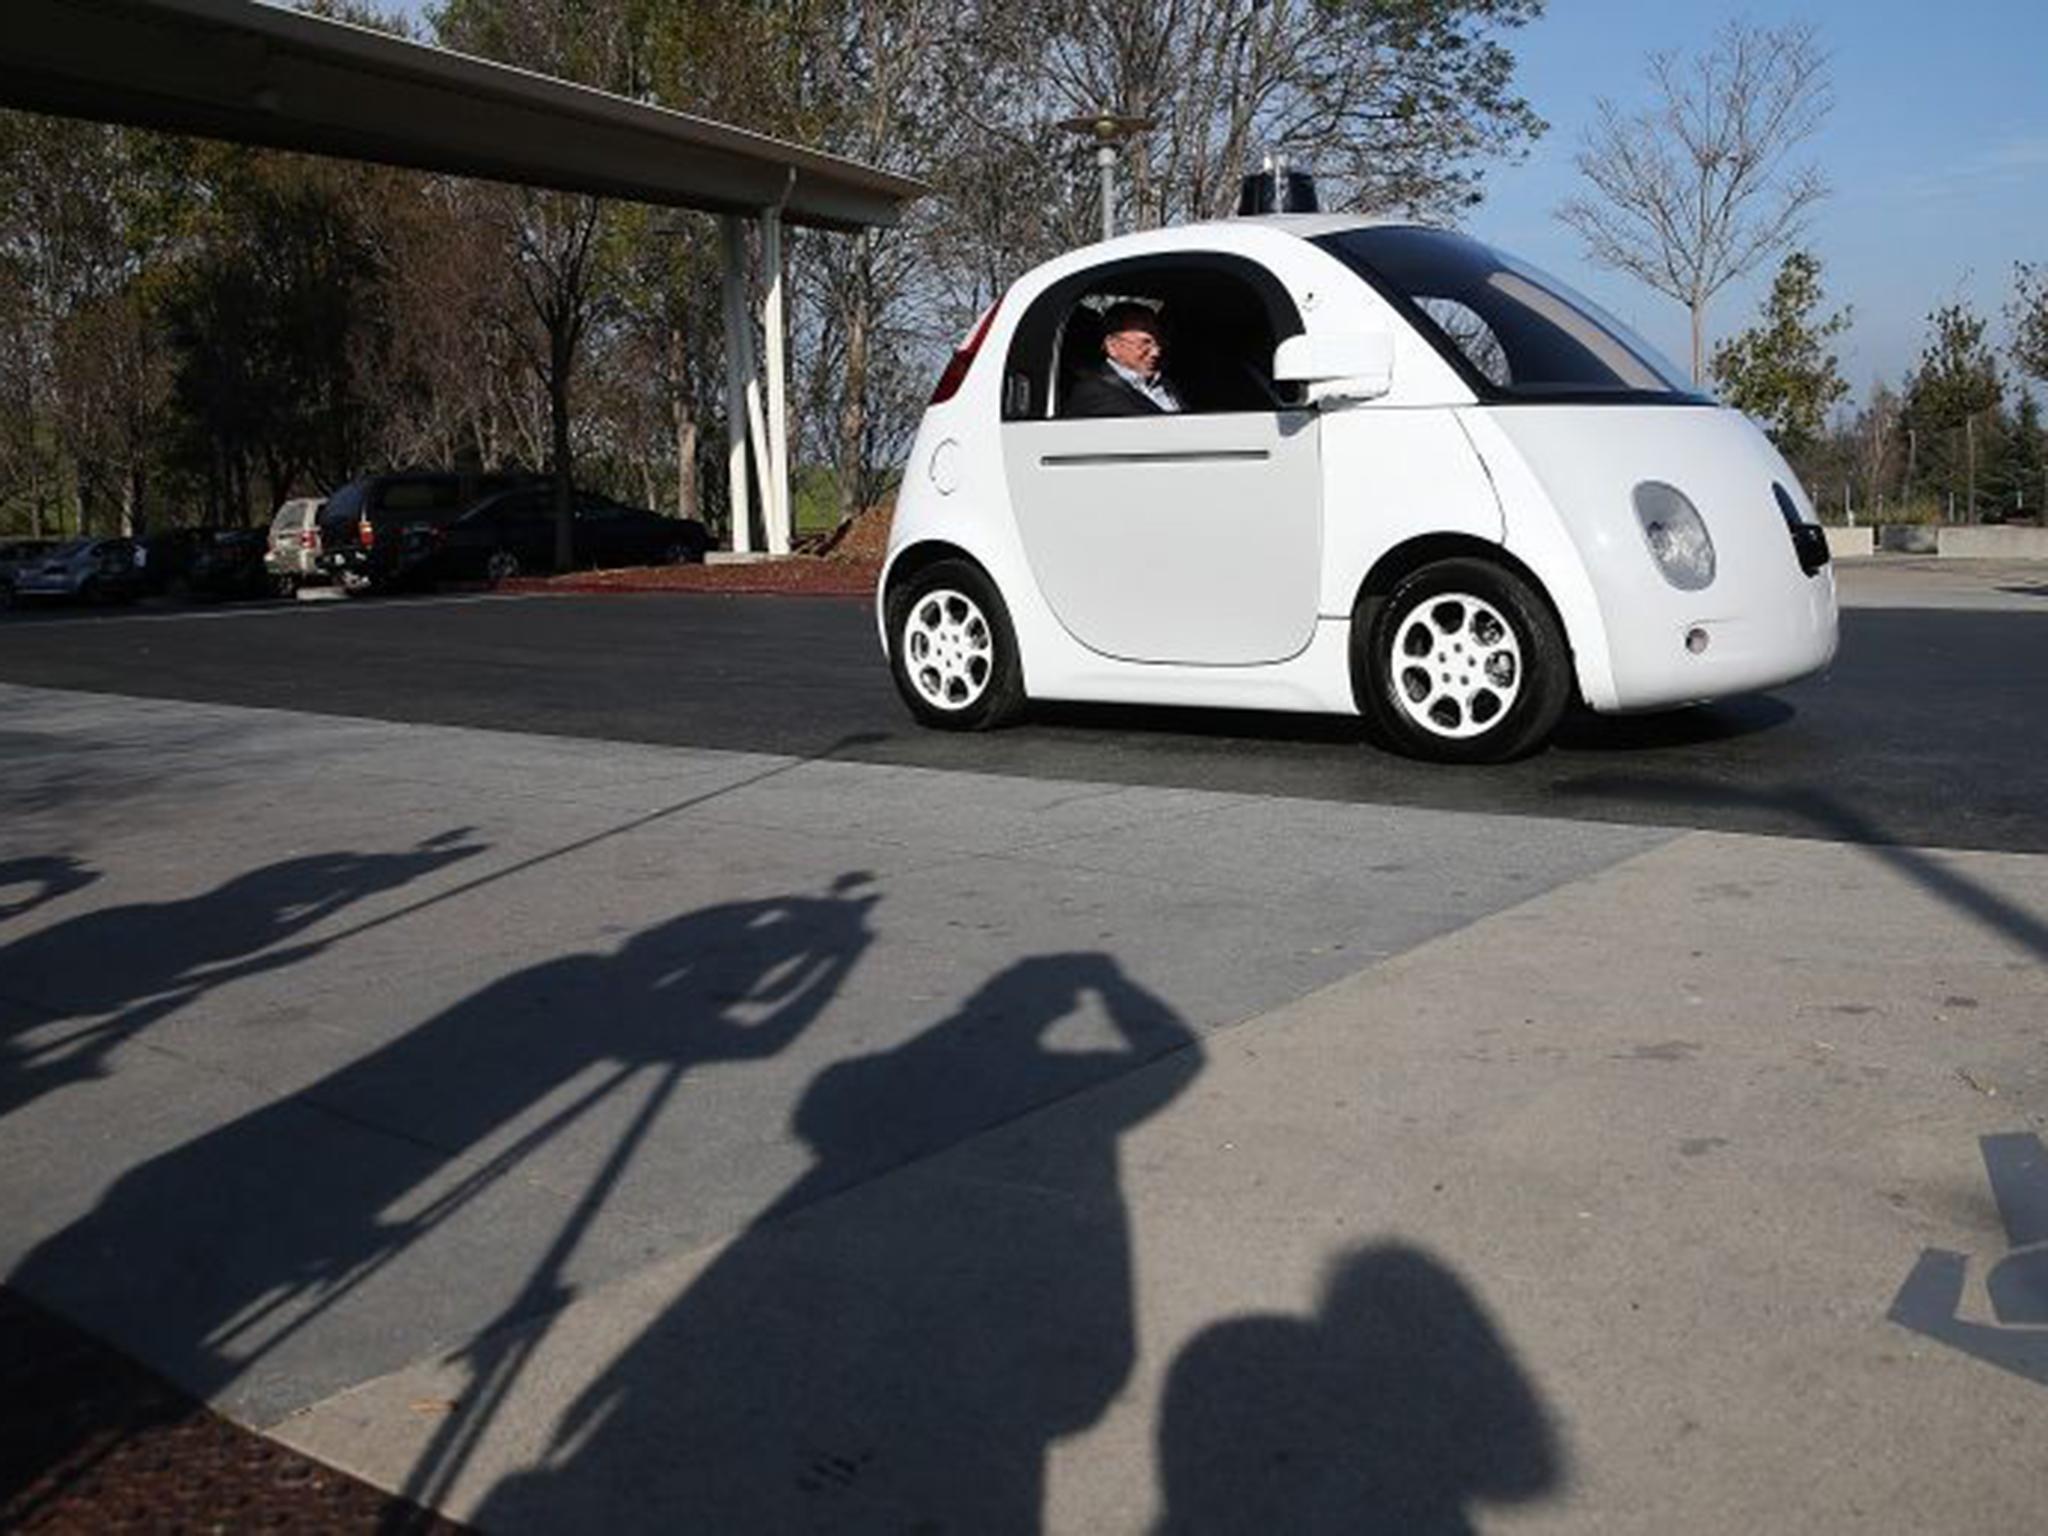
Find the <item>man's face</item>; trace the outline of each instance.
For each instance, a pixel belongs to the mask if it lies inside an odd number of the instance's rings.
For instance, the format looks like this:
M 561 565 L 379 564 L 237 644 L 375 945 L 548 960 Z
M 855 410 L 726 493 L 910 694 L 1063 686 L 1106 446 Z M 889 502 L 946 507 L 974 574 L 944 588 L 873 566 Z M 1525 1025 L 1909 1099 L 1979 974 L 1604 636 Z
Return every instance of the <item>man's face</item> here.
M 1121 322 L 1120 328 L 1105 337 L 1104 346 L 1107 356 L 1119 365 L 1144 377 L 1149 377 L 1157 373 L 1164 348 L 1158 323 L 1150 317 L 1131 317 Z

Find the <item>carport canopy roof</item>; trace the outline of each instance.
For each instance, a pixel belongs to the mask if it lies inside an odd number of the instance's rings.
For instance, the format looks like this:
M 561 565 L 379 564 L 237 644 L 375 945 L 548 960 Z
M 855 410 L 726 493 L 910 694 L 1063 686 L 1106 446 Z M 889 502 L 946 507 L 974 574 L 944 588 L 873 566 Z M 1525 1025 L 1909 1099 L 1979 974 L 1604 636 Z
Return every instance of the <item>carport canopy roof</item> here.
M 348 24 L 245 0 L 6 0 L 5 43 L 0 45 L 0 105 L 666 206 L 748 214 L 778 205 L 788 221 L 838 230 L 890 224 L 927 187 L 914 180 L 725 124 Z

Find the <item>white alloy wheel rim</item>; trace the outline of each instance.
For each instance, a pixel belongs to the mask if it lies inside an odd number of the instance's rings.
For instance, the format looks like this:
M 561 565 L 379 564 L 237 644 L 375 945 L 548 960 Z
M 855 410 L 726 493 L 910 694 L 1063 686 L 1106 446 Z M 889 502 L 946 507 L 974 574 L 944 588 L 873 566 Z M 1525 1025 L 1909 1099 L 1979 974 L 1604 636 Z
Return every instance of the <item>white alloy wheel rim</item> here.
M 953 713 L 970 707 L 987 692 L 995 660 L 994 637 L 987 619 L 974 600 L 954 589 L 935 589 L 919 596 L 908 613 L 901 638 L 904 670 L 920 697 L 935 708 Z
M 1467 593 L 1457 592 L 1428 596 L 1399 621 L 1387 659 L 1389 684 L 1394 701 L 1417 726 L 1437 737 L 1458 740 L 1474 738 L 1497 726 L 1512 708 L 1522 689 L 1524 664 L 1515 629 L 1494 605 Z

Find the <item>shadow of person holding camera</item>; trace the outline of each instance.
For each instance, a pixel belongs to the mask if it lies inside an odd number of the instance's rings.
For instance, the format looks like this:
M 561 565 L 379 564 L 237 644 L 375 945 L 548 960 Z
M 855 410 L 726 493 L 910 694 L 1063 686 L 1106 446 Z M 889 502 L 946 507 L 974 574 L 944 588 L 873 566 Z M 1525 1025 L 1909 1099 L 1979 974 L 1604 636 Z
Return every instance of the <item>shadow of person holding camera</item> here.
M 1165 1511 L 1152 1536 L 1365 1536 L 1468 1536 L 1472 1504 L 1530 1502 L 1560 1485 L 1563 1454 L 1540 1400 L 1475 1297 L 1450 1269 L 1416 1248 L 1389 1244 L 1358 1249 L 1333 1266 L 1314 1316 L 1250 1315 L 1213 1324 L 1185 1346 L 1169 1371 L 1158 1429 Z
M 897 1048 L 840 1062 L 817 1076 L 794 1113 L 794 1128 L 815 1154 L 814 1165 L 579 1397 L 556 1430 L 557 1463 L 501 1483 L 474 1517 L 482 1529 L 697 1532 L 954 1531 L 996 1536 L 1039 1530 L 1048 1445 L 1096 1421 L 1127 1380 L 1136 1355 L 1131 1239 L 1117 1162 L 1120 1138 L 1180 1094 L 1202 1065 L 1192 1030 L 1105 954 L 1069 953 L 1029 958 L 1001 972 L 948 1017 Z M 1056 1126 L 1011 1124 L 1061 1099 Z M 935 1155 L 979 1135 L 970 1159 Z

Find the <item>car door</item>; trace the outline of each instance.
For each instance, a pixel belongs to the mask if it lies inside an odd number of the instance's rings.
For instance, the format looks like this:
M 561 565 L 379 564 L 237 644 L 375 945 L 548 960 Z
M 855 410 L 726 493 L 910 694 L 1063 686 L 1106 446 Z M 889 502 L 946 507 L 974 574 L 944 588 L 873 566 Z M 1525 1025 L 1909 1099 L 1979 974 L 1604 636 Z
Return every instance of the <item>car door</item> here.
M 576 554 L 579 564 L 607 567 L 623 563 L 619 522 L 614 507 L 587 495 L 580 495 L 575 508 L 574 523 Z
M 93 552 L 95 573 L 104 585 L 111 588 L 125 589 L 139 584 L 141 578 L 137 566 L 137 546 L 133 541 L 126 539 L 113 539 L 102 542 Z
M 1017 527 L 1038 589 L 1060 622 L 1080 643 L 1106 656 L 1138 662 L 1245 665 L 1279 662 L 1306 648 L 1318 608 L 1322 507 L 1318 420 L 1313 412 L 1283 404 L 1269 377 L 1275 340 L 1302 328 L 1292 300 L 1270 272 L 1243 257 L 1198 255 L 1117 262 L 1047 291 L 1019 325 L 1006 370 L 1005 405 L 1023 405 L 1001 428 L 1005 472 Z M 1100 327 L 1088 315 L 1131 300 L 1155 302 L 1169 333 L 1163 371 L 1183 397 L 1184 412 L 1067 420 L 1058 414 L 1063 393 L 1084 368 L 1099 368 Z

